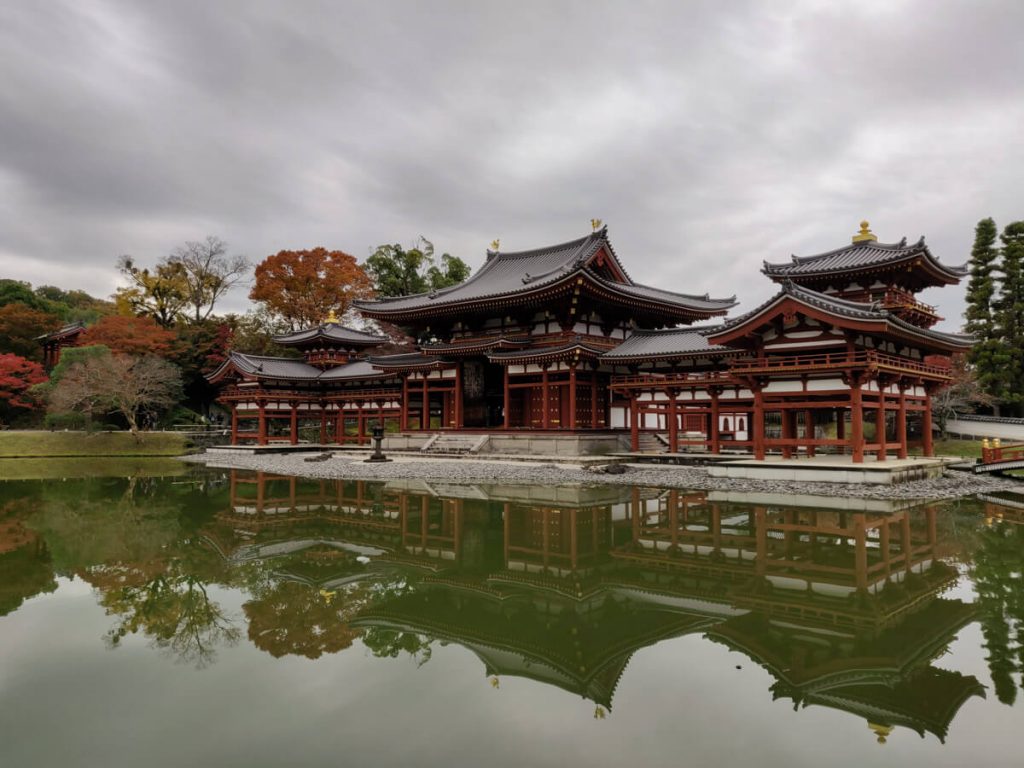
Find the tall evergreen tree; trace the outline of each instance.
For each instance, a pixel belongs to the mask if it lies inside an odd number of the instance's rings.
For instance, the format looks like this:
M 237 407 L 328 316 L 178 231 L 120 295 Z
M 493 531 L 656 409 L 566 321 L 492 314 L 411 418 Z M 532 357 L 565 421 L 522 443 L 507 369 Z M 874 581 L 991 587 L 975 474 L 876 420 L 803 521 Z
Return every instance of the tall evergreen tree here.
M 996 295 L 996 272 L 998 268 L 999 250 L 996 245 L 997 235 L 996 225 L 992 217 L 978 221 L 970 261 L 970 278 L 966 295 L 967 307 L 965 313 L 967 331 L 975 336 L 977 341 L 969 354 L 969 361 L 974 368 L 976 377 L 982 390 L 994 398 L 1000 398 L 1005 385 L 1003 379 L 1005 370 L 999 363 L 1001 343 L 998 337 L 995 303 Z
M 996 395 L 1002 402 L 1018 413 L 1024 408 L 1024 220 L 1006 225 L 1000 239 L 1002 243 L 1001 288 L 997 304 L 996 323 L 1001 345 L 995 360 L 1002 365 L 1005 373 L 1002 384 L 1002 391 Z

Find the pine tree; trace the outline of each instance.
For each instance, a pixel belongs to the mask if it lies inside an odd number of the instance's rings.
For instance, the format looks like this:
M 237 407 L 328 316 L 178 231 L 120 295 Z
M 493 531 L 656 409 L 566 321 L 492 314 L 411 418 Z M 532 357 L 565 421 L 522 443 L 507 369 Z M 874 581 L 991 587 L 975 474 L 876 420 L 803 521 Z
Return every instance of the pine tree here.
M 1002 243 L 1001 287 L 996 314 L 996 322 L 1000 345 L 997 361 L 1003 366 L 1004 373 L 1002 390 L 995 396 L 1019 414 L 1024 406 L 1024 220 L 1006 225 L 1000 239 Z
M 997 232 L 996 224 L 991 217 L 978 221 L 970 261 L 970 278 L 966 295 L 967 307 L 965 313 L 967 332 L 975 336 L 977 340 L 969 355 L 969 361 L 973 365 L 979 385 L 984 392 L 995 398 L 1000 398 L 1005 387 L 1004 377 L 1005 369 L 999 363 L 1001 347 L 995 315 L 996 283 L 995 273 L 998 268 L 999 250 L 996 246 Z

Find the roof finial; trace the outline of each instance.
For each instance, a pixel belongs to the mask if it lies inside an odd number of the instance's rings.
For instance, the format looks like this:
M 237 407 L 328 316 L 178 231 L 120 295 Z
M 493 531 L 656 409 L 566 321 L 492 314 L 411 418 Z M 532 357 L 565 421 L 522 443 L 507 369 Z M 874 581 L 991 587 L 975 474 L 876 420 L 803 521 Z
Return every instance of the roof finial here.
M 496 237 L 491 243 L 491 250 L 495 252 L 499 251 L 500 245 L 500 239 Z
M 338 324 L 339 321 L 334 308 L 331 308 L 325 322 L 329 324 Z
M 592 231 L 597 232 L 601 227 L 603 223 L 601 219 L 592 218 L 590 221 L 592 227 Z
M 852 237 L 852 243 L 869 242 L 876 242 L 878 238 L 869 228 L 869 222 L 863 219 L 860 223 L 860 231 Z

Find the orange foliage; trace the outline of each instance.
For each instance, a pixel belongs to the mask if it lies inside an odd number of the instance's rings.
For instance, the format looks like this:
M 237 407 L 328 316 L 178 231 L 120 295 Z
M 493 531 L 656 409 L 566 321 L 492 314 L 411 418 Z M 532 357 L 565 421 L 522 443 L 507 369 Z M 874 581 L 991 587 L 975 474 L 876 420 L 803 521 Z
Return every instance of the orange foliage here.
M 175 332 L 161 328 L 153 318 L 115 315 L 103 318 L 84 332 L 80 338 L 80 346 L 95 345 L 106 345 L 113 353 L 136 355 L 153 355 L 165 357 L 172 352 L 176 338 Z
M 287 320 L 293 328 L 312 326 L 321 323 L 333 309 L 340 316 L 350 307 L 353 300 L 372 297 L 374 284 L 353 256 L 340 251 L 329 251 L 321 247 L 310 250 L 296 251 L 282 251 L 265 259 L 255 268 L 255 283 L 249 299 L 265 303 L 270 312 Z

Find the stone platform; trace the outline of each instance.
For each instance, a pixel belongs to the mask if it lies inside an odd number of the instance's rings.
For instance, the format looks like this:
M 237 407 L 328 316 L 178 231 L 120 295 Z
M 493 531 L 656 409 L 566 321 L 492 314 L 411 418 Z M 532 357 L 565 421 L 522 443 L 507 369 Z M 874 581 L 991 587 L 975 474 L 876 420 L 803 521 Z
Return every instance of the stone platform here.
M 762 461 L 751 459 L 742 459 L 717 463 L 708 467 L 708 476 L 721 478 L 831 483 L 887 485 L 940 477 L 946 465 L 961 460 L 948 458 L 931 458 L 917 457 L 905 459 L 890 458 L 881 462 L 873 457 L 865 457 L 864 463 L 854 463 L 850 456 L 822 456 L 811 458 L 785 459 L 778 457 L 770 457 Z

